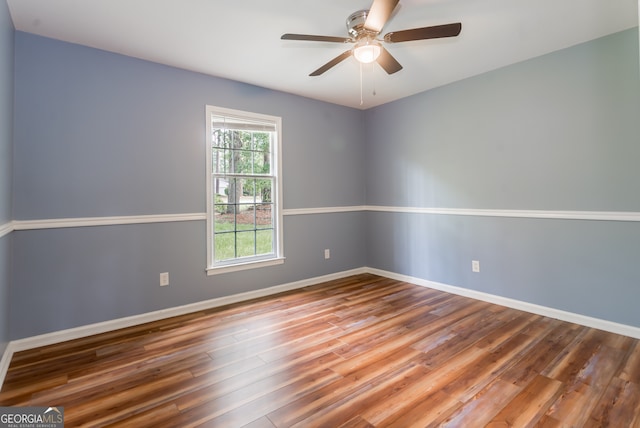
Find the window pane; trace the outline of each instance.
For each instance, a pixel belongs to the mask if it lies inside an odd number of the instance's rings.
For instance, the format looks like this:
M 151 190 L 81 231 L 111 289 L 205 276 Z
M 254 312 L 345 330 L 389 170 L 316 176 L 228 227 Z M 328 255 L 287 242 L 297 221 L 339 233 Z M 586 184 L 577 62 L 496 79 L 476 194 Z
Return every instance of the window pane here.
M 235 140 L 234 144 L 234 148 L 248 151 L 252 149 L 253 143 L 253 132 L 243 131 L 233 131 Z
M 239 210 L 236 216 L 237 230 L 251 230 L 255 229 L 255 217 L 254 204 L 243 204 L 239 206 Z
M 232 173 L 234 170 L 234 161 L 233 150 L 229 149 L 220 150 L 221 154 L 219 162 L 220 164 L 220 173 Z
M 252 174 L 258 173 L 260 172 L 255 169 L 255 164 L 254 153 L 256 153 L 253 150 L 249 151 L 244 151 L 243 154 L 246 158 L 247 173 Z
M 257 254 L 268 254 L 273 252 L 273 229 L 268 229 L 266 230 L 259 230 L 256 232 L 257 248 Z
M 262 134 L 256 135 L 255 141 L 254 154 L 254 161 L 256 173 L 270 174 L 270 155 L 271 135 L 262 133 Z
M 225 150 L 221 149 L 212 149 L 212 173 L 224 173 L 228 172 L 226 168 L 227 166 L 225 162 Z
M 268 153 L 260 151 L 255 151 L 252 153 L 254 168 L 254 174 L 269 174 L 270 165 L 269 163 L 270 161 Z
M 269 179 L 256 179 L 255 183 L 256 189 L 256 202 L 261 203 L 269 203 L 273 202 L 272 199 L 272 192 L 273 180 Z
M 256 180 L 252 178 L 246 178 L 241 180 L 242 182 L 242 202 L 247 203 L 251 203 L 255 202 L 256 190 Z
M 227 203 L 228 199 L 228 191 L 229 183 L 228 179 L 220 177 L 212 177 L 212 187 L 215 198 L 214 200 L 216 204 Z
M 235 258 L 235 233 L 223 233 L 215 235 L 214 253 L 216 262 L 227 260 Z
M 234 206 L 240 203 L 242 198 L 243 188 L 243 183 L 242 179 L 234 178 L 228 178 L 228 186 L 224 192 L 227 198 L 227 203 Z
M 224 148 L 224 133 L 222 130 L 218 129 L 213 129 L 212 132 L 212 147 L 215 148 Z
M 237 239 L 237 257 L 243 257 L 252 256 L 256 255 L 255 248 L 255 230 L 245 231 L 236 233 Z
M 214 232 L 226 232 L 235 230 L 235 206 L 226 204 L 215 204 L 214 225 Z
M 256 219 L 257 229 L 269 229 L 274 227 L 272 212 L 273 212 L 272 208 L 272 204 L 265 203 L 267 204 L 262 204 L 256 205 Z

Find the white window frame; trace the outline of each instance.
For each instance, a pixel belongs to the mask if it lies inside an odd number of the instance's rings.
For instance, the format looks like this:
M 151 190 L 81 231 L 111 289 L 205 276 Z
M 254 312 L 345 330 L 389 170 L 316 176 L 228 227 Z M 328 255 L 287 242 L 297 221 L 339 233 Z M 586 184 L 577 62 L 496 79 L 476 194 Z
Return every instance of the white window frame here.
M 206 105 L 206 203 L 207 223 L 206 227 L 207 239 L 207 275 L 212 275 L 230 272 L 276 265 L 284 263 L 282 201 L 282 181 L 281 177 L 282 163 L 281 159 L 282 121 L 280 117 Z M 266 121 L 274 123 L 276 130 L 276 136 L 273 146 L 272 173 L 275 177 L 275 186 L 272 190 L 274 233 L 274 253 L 267 256 L 244 257 L 216 263 L 214 257 L 214 217 L 215 213 L 213 191 L 212 138 L 212 115 L 222 116 L 241 119 Z

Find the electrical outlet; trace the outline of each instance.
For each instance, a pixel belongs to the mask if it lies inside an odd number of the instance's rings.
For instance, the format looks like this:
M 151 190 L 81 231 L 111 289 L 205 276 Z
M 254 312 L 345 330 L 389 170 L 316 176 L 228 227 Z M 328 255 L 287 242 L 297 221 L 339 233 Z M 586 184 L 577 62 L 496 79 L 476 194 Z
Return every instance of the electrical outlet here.
M 160 273 L 160 286 L 168 286 L 169 284 L 169 273 L 167 272 L 163 272 L 165 273 Z
M 330 249 L 325 249 L 324 252 L 324 258 L 326 259 L 330 259 Z
M 480 272 L 480 262 L 475 260 L 473 260 L 472 263 L 472 272 Z

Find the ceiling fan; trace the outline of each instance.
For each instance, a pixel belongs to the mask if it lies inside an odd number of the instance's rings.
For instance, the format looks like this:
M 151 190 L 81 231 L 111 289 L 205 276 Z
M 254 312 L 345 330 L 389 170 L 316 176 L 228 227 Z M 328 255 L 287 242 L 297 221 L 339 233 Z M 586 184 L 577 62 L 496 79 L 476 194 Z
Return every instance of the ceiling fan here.
M 433 26 L 390 32 L 384 35 L 382 40 L 377 38 L 400 0 L 374 0 L 369 10 L 362 10 L 355 12 L 348 17 L 346 23 L 349 37 L 326 36 L 287 33 L 282 35 L 280 39 L 287 40 L 314 41 L 342 43 L 355 43 L 354 47 L 342 53 L 310 74 L 310 76 L 319 76 L 336 65 L 353 55 L 359 62 L 364 63 L 376 62 L 389 74 L 396 73 L 404 67 L 382 46 L 381 42 L 392 43 L 439 38 L 452 37 L 459 35 L 462 27 L 462 23 L 455 23 Z

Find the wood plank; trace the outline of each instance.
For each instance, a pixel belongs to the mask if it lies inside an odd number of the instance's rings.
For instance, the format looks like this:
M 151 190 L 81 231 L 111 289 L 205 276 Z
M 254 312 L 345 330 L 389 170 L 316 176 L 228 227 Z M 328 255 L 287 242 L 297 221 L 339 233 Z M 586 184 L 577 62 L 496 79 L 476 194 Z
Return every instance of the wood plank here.
M 592 356 L 577 375 L 571 382 L 565 382 L 563 394 L 553 405 L 546 414 L 560 421 L 565 420 L 573 420 L 576 425 L 583 426 L 618 369 L 624 356 L 621 350 L 602 345 Z
M 109 422 L 109 424 L 104 426 L 106 428 L 135 428 L 149 426 L 163 426 L 164 422 L 171 417 L 175 416 L 180 413 L 176 405 L 172 403 L 156 406 L 148 410 L 116 420 L 114 419 Z M 66 425 L 70 425 L 67 421 Z
M 376 426 L 382 426 L 392 428 L 439 426 L 438 421 L 445 415 L 456 410 L 463 405 L 454 397 L 442 391 L 434 391 L 431 395 L 415 402 L 412 406 L 405 407 L 403 411 L 391 413 L 387 418 L 380 421 Z
M 439 421 L 439 425 L 443 428 L 452 428 L 476 426 L 484 426 L 521 391 L 522 388 L 498 378 L 488 385 L 471 399 L 467 401 L 461 406 L 457 408 L 443 420 Z
M 640 384 L 640 341 L 636 341 L 635 346 L 632 347 L 627 357 L 625 363 L 621 367 L 621 373 L 617 376 L 622 379 L 636 384 Z
M 515 385 L 522 386 L 528 384 L 534 377 L 551 364 L 552 361 L 575 339 L 579 332 L 579 330 L 571 328 L 566 323 L 556 320 L 553 327 L 538 343 L 534 348 L 530 350 L 508 370 L 500 376 L 500 378 Z
M 502 344 L 502 346 L 486 354 L 480 353 L 479 358 L 475 359 L 465 370 L 464 375 L 453 378 L 447 385 L 443 387 L 443 391 L 458 398 L 462 402 L 468 401 L 492 381 L 495 377 L 499 376 L 516 362 L 524 352 L 531 347 L 531 343 L 527 339 L 526 335 L 518 334 Z
M 501 427 L 505 426 L 514 427 L 524 427 L 533 426 L 537 421 L 543 417 L 549 407 L 561 392 L 562 382 L 540 375 L 538 375 L 485 426 L 490 427 Z
M 594 411 L 590 415 L 584 426 L 589 428 L 604 427 L 631 427 L 636 428 L 640 427 L 640 385 L 617 378 L 614 378 L 602 396 Z

